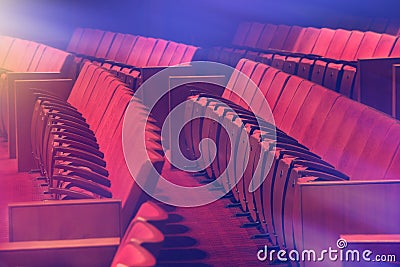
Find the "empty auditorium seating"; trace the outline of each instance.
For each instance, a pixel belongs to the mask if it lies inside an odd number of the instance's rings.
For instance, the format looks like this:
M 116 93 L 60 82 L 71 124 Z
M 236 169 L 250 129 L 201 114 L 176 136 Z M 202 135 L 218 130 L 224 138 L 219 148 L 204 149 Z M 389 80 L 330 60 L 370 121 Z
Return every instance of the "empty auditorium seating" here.
M 131 112 L 138 115 L 137 124 L 130 126 L 129 133 L 141 130 L 140 116 L 146 108 L 138 99 L 132 102 L 132 91 L 124 84 L 106 70 L 87 61 L 83 66 L 67 101 L 37 89 L 33 89 L 37 97 L 36 106 L 32 118 L 32 149 L 42 176 L 47 195 L 52 199 L 64 200 L 67 206 L 69 200 L 82 200 L 84 204 L 86 199 L 116 198 L 121 201 L 121 218 L 113 218 L 121 221 L 120 225 L 122 233 L 126 232 L 114 259 L 115 264 L 133 264 L 129 266 L 143 266 L 144 262 L 149 266 L 153 266 L 164 235 L 145 220 L 165 219 L 165 215 L 150 202 L 140 207 L 146 200 L 145 194 L 135 181 L 125 162 L 122 141 L 123 120 L 128 104 L 132 103 Z M 138 174 L 155 188 L 157 181 L 153 177 L 161 172 L 164 160 L 160 140 L 160 130 L 143 116 L 146 127 L 146 147 L 151 163 L 145 159 L 136 159 L 135 167 Z M 60 245 L 53 255 L 59 255 L 58 262 L 64 262 L 68 265 L 80 266 L 79 260 L 66 258 L 69 252 L 62 252 L 64 246 L 72 246 L 79 251 L 85 248 L 79 244 L 87 243 L 91 246 L 102 246 L 103 239 L 82 240 L 89 237 L 84 235 L 78 237 L 81 241 L 74 241 L 64 235 L 58 236 L 56 232 L 51 239 L 60 239 Z M 25 260 L 14 257 L 23 250 L 14 249 L 30 245 L 28 243 L 11 243 L 0 245 L 1 263 L 19 264 Z M 54 244 L 43 242 L 31 248 L 34 266 L 51 264 L 57 257 L 45 259 L 43 249 Z M 110 251 L 104 255 L 103 262 L 115 252 L 115 248 L 120 242 L 109 243 Z M 100 264 L 89 261 L 89 266 Z M 65 232 L 71 231 L 66 227 Z M 98 238 L 105 238 L 99 234 Z
M 352 16 L 347 14 L 343 15 L 336 16 L 336 25 L 332 25 L 330 26 L 338 27 L 351 30 L 370 31 L 381 33 L 385 33 L 393 35 L 398 35 L 399 26 L 400 24 L 397 18 L 388 18 L 378 17 L 366 19 L 356 16 Z M 327 24 L 330 25 L 331 23 Z
M 32 41 L 0 35 L 0 135 L 7 143 L 9 156 L 17 161 L 1 157 L 0 175 L 5 181 L 0 188 L 0 231 L 0 266 L 260 266 L 259 249 L 263 247 L 269 251 L 320 251 L 337 246 L 339 238 L 347 240 L 349 245 L 342 252 L 355 248 L 390 254 L 398 246 L 400 209 L 396 208 L 400 194 L 400 126 L 397 120 L 377 110 L 396 112 L 398 68 L 400 61 L 400 21 L 395 17 L 359 17 L 345 13 L 321 19 L 325 23 L 286 25 L 283 20 L 240 21 L 230 43 L 212 47 L 199 47 L 170 40 L 134 34 L 142 31 L 124 24 L 123 33 L 80 26 L 74 30 L 64 51 Z M 194 60 L 217 62 L 232 66 L 231 73 L 222 75 L 209 68 L 207 73 L 228 82 L 213 95 L 215 85 L 196 83 L 179 87 L 176 99 L 170 91 L 150 110 L 146 105 L 154 94 L 150 85 L 138 96 L 136 91 L 148 78 L 170 66 L 168 89 L 179 79 L 192 81 L 197 79 Z M 177 194 L 159 186 L 161 179 L 195 189 L 204 184 L 221 198 L 201 207 L 173 207 L 169 194 Z M 185 125 L 177 138 L 163 123 L 169 112 L 183 100 Z M 193 161 L 181 168 L 174 163 L 175 152 L 168 150 L 174 138 L 178 139 L 182 154 Z M 319 261 L 285 262 L 276 257 L 265 265 L 320 266 Z M 15 182 L 7 178 L 17 164 L 18 171 L 32 170 L 22 179 L 16 173 Z M 224 255 L 239 255 L 234 260 L 218 258 L 225 247 Z M 196 40 L 199 36 L 189 36 L 187 40 Z M 331 263 L 326 257 L 323 266 Z M 238 259 L 244 254 L 250 259 Z M 146 157 L 141 155 L 143 144 Z M 135 122 L 128 125 L 127 118 Z M 347 262 L 342 266 L 353 266 Z
M 72 35 L 68 46 L 67 51 L 77 54 L 80 58 L 85 58 L 98 63 L 107 68 L 115 71 L 124 69 L 125 75 L 121 74 L 121 78 L 126 79 L 126 74 L 132 78 L 137 79 L 140 75 L 140 69 L 146 67 L 153 67 L 157 66 L 164 67 L 190 62 L 196 53 L 197 47 L 165 40 L 134 35 L 109 32 L 86 28 L 77 28 Z
M 218 47 L 210 49 L 207 57 L 206 52 L 199 57 L 235 66 L 240 58 L 244 57 L 265 63 L 289 73 L 305 78 L 341 93 L 350 98 L 358 100 L 360 95 L 360 86 L 357 73 L 357 61 L 361 59 L 382 58 L 393 57 L 398 37 L 393 35 L 368 31 L 369 27 L 362 28 L 356 27 L 350 30 L 338 29 L 291 26 L 244 22 L 239 25 L 235 39 L 244 28 L 249 30 L 245 33 L 240 33 L 244 41 L 240 43 L 232 42 L 233 48 Z
M 277 129 L 270 125 L 269 117 L 262 118 L 259 126 L 253 114 L 262 114 L 256 105 L 250 105 L 252 112 L 244 108 L 243 98 L 250 99 L 256 88 L 234 72 L 229 82 L 236 94 L 231 94 L 229 89 L 224 90 L 223 99 L 200 94 L 189 99 L 187 110 L 193 114 L 206 114 L 219 123 L 204 119 L 191 122 L 191 130 L 186 132 L 187 142 L 190 146 L 195 159 L 201 154 L 196 148 L 202 138 L 210 138 L 216 142 L 218 150 L 215 161 L 206 169 L 210 177 L 218 177 L 225 170 L 223 183 L 226 191 L 229 185 L 236 184 L 232 191 L 243 212 L 252 218 L 255 225 L 261 225 L 273 244 L 289 249 L 315 244 L 322 248 L 322 244 L 329 245 L 327 241 L 316 241 L 318 235 L 306 236 L 299 229 L 312 227 L 301 223 L 297 207 L 303 204 L 296 202 L 297 188 L 297 181 L 306 181 L 311 185 L 312 181 L 319 182 L 327 188 L 331 185 L 342 184 L 344 188 L 356 181 L 367 187 L 371 178 L 383 185 L 391 178 L 386 174 L 392 167 L 392 161 L 399 148 L 399 143 L 393 139 L 398 125 L 396 121 L 383 114 L 314 83 L 287 74 L 265 65 L 247 60 L 241 60 L 236 67 L 258 85 L 265 97 L 274 115 Z M 334 242 L 334 237 L 338 238 L 342 230 L 358 233 L 356 221 L 347 222 L 344 215 L 335 210 L 335 215 L 338 225 L 330 229 L 325 227 L 327 240 Z M 364 231 L 374 232 L 376 226 L 384 233 L 395 233 L 400 230 L 393 223 L 387 228 L 385 220 L 377 220 L 374 226 L 364 227 Z M 368 206 L 361 207 L 362 198 L 353 205 L 347 203 L 348 209 L 359 212 L 361 216 L 368 216 Z M 248 190 L 254 182 L 261 180 L 265 176 L 262 185 L 252 193 Z M 223 122 L 229 132 L 235 132 L 234 140 L 230 140 L 219 124 Z M 233 116 L 232 112 L 217 103 L 217 99 L 231 106 L 238 116 Z M 246 149 L 243 140 L 250 136 L 250 154 L 245 153 Z M 373 155 L 387 155 L 380 162 L 371 162 Z M 201 150 L 207 160 L 211 150 L 203 144 Z M 387 215 L 392 212 L 377 204 L 380 208 L 379 212 Z M 235 151 L 233 160 L 229 155 L 231 151 Z M 261 158 L 261 166 L 257 166 L 257 161 Z M 295 218 L 299 219 L 295 228 L 294 223 Z M 229 160 L 233 162 L 233 167 L 228 165 Z M 270 166 L 270 171 L 261 171 Z M 390 148 L 386 145 L 391 142 Z M 394 216 L 399 216 L 397 211 Z
M 108 69 L 129 85 L 130 88 L 137 89 L 141 83 L 152 75 L 158 71 L 153 67 L 159 67 L 159 71 L 165 67 L 190 62 L 198 49 L 197 47 L 156 38 L 150 38 L 128 34 L 116 33 L 85 28 L 77 28 L 74 32 L 67 47 L 67 51 L 74 53 L 79 57 L 79 62 L 89 60 Z
M 105 70 L 90 63 L 85 63 L 67 101 L 64 105 L 62 100 L 56 100 L 40 93 L 32 120 L 32 129 L 33 151 L 42 175 L 48 183 L 48 194 L 54 194 L 57 199 L 112 197 L 113 195 L 124 202 L 131 200 L 127 186 L 133 181 L 125 164 L 122 149 L 122 126 L 124 114 L 132 95 L 128 88 Z M 162 165 L 156 162 L 161 161 L 163 155 L 155 156 L 161 151 L 157 144 L 157 131 L 151 130 L 153 134 L 148 136 L 149 148 L 156 152 L 153 163 L 158 166 L 159 172 Z M 136 209 L 131 205 L 123 205 L 123 209 Z M 119 181 L 113 184 L 112 179 L 116 179 Z M 145 108 L 138 106 L 138 110 Z

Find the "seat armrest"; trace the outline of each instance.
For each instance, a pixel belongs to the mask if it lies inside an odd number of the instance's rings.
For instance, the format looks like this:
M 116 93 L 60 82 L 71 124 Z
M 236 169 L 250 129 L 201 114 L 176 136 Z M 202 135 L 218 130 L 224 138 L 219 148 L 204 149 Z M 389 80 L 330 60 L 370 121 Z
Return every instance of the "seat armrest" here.
M 56 195 L 56 199 L 65 200 L 74 200 L 79 199 L 77 200 L 91 199 L 95 199 L 97 198 L 93 195 L 83 191 L 79 191 L 66 188 L 50 187 L 48 187 L 47 195 L 48 194 Z
M 313 176 L 311 177 L 316 177 L 315 181 L 338 181 L 345 180 L 335 175 L 326 173 L 321 171 L 307 170 L 300 170 L 299 173 L 301 175 L 304 177 Z
M 47 121 L 51 122 L 51 125 L 56 125 L 59 123 L 65 124 L 82 130 L 85 131 L 85 130 L 91 132 L 91 131 L 88 124 L 86 123 L 83 124 L 71 121 L 67 119 L 59 118 L 57 118 L 49 117 L 49 120 Z
M 67 188 L 74 192 L 74 190 L 70 188 L 77 187 L 98 195 L 105 198 L 111 198 L 112 196 L 112 192 L 107 188 L 89 180 L 77 176 L 61 175 L 53 175 L 51 180 L 58 181 L 67 182 L 69 183 Z M 54 193 L 57 191 L 54 189 L 65 189 L 63 188 L 56 188 L 52 187 L 52 193 Z M 77 192 L 79 193 L 82 191 L 78 190 Z M 61 190 L 60 193 L 62 194 Z
M 62 72 L 8 72 L 7 74 L 7 78 L 9 82 L 13 82 L 17 80 L 40 80 L 55 79 L 59 79 L 70 78 L 72 77 L 64 77 L 67 75 L 60 73 Z
M 40 88 L 32 88 L 30 89 L 33 94 L 37 97 L 41 97 L 50 99 L 60 101 L 66 102 L 66 95 L 62 96 L 56 94 L 51 91 L 47 90 L 44 90 L 39 87 Z M 71 81 L 72 83 L 72 80 Z
M 58 102 L 48 101 L 43 101 L 42 100 L 41 105 L 44 109 L 48 109 L 54 111 L 63 112 L 67 114 L 69 114 L 73 116 L 77 116 L 82 117 L 82 113 L 81 113 L 75 108 L 69 105 L 65 105 L 57 103 Z
M 63 124 L 59 125 L 55 124 L 54 125 L 46 126 L 51 128 L 50 130 L 55 132 L 56 133 L 61 130 L 77 134 L 81 135 L 85 137 L 94 141 L 96 141 L 95 135 L 94 135 L 92 131 L 88 130 L 82 130 L 69 125 Z
M 349 176 L 348 176 L 337 170 L 331 167 L 312 161 L 308 161 L 300 159 L 295 159 L 293 162 L 293 164 L 297 164 L 305 167 L 310 168 L 313 170 L 324 172 L 340 177 L 345 180 L 349 180 Z
M 85 159 L 104 167 L 106 166 L 106 163 L 104 159 L 93 154 L 86 152 L 88 151 L 81 150 L 74 148 L 70 147 L 58 146 L 56 147 L 54 147 L 53 150 L 54 155 L 59 152 L 63 153 L 67 153 L 69 155 Z
M 279 155 L 281 158 L 286 155 L 288 155 L 296 158 L 300 158 L 312 161 L 315 161 L 328 166 L 332 166 L 328 163 L 327 163 L 321 159 L 316 155 L 311 152 L 303 151 L 303 152 L 291 150 L 283 150 L 279 151 L 280 155 Z
M 111 183 L 109 179 L 105 176 L 99 174 L 95 172 L 88 169 L 77 167 L 70 165 L 59 164 L 55 164 L 54 169 L 64 170 L 66 171 L 70 171 L 69 175 L 75 175 L 82 178 L 87 179 L 102 185 L 105 186 L 110 187 Z
M 97 149 L 99 149 L 99 145 L 98 145 L 96 140 L 94 136 L 93 136 L 89 138 L 87 136 L 83 136 L 78 134 L 73 133 L 64 131 L 59 132 L 55 131 L 52 131 L 50 134 L 54 136 L 56 138 L 61 138 L 79 142 L 84 144 L 88 145 Z
M 385 180 L 378 177 L 374 180 L 355 180 L 355 176 L 350 178 L 354 180 L 328 181 L 303 182 L 303 178 L 299 178 L 296 183 L 295 190 L 295 198 L 293 210 L 293 219 L 294 237 L 296 244 L 296 248 L 301 251 L 311 247 L 317 251 L 321 251 L 331 246 L 335 246 L 338 239 L 344 234 L 400 234 L 400 228 L 399 222 L 400 218 L 400 210 L 397 205 L 400 201 L 400 180 Z M 327 266 L 332 262 L 327 262 Z
M 97 157 L 104 158 L 104 153 L 99 150 L 95 147 L 76 141 L 68 139 L 58 138 L 53 138 L 54 142 L 58 142 L 60 144 L 65 144 L 71 147 L 97 156 Z M 59 146 L 55 146 L 53 147 L 57 147 Z
M 117 237 L 121 237 L 121 222 L 120 218 L 121 210 L 121 201 L 114 199 L 91 199 L 89 200 L 51 200 L 13 203 L 8 205 L 10 232 L 9 236 L 11 242 L 24 241 L 58 240 L 88 238 Z
M 29 266 L 33 267 L 48 266 L 59 266 L 61 265 L 75 267 L 86 266 L 84 267 L 94 266 L 110 266 L 111 263 L 120 243 L 120 239 L 116 237 L 108 238 L 94 238 L 80 239 L 64 240 L 42 241 L 11 242 L 7 243 L 0 243 L 0 266 Z
M 360 259 L 366 262 L 366 265 L 369 265 L 370 261 L 375 262 L 379 265 L 384 266 L 399 266 L 400 262 L 400 234 L 341 234 L 339 239 L 345 240 L 347 245 L 344 250 L 345 255 L 351 251 L 358 251 L 360 255 Z M 343 263 L 343 267 L 353 267 L 358 266 L 361 262 L 349 262 L 351 261 Z
M 277 142 L 276 147 L 279 148 L 283 149 L 285 150 L 281 152 L 284 153 L 285 153 L 286 150 L 295 151 L 309 155 L 313 156 L 314 157 L 319 158 L 321 157 L 313 153 L 306 147 L 300 144 L 291 144 L 279 142 Z
M 57 162 L 57 164 L 62 164 L 62 166 L 64 162 L 69 162 L 66 164 L 70 164 L 74 166 L 84 167 L 89 168 L 93 171 L 99 174 L 104 176 L 108 176 L 109 174 L 107 170 L 102 166 L 85 159 L 68 155 L 57 155 L 53 157 L 53 162 Z
M 61 119 L 69 121 L 77 124 L 82 125 L 88 128 L 89 128 L 89 126 L 86 122 L 86 119 L 82 117 L 81 116 L 80 114 L 73 111 L 63 110 L 61 109 L 56 112 L 55 113 L 53 108 L 51 108 L 52 111 L 47 112 L 46 115 L 48 116 L 52 119 Z

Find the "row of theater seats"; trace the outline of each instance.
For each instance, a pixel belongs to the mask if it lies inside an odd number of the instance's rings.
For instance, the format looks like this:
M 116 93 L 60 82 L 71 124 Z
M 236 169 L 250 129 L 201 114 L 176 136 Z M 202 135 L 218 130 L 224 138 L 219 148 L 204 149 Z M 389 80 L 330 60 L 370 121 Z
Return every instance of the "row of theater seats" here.
M 140 129 L 141 121 L 145 123 L 146 149 L 150 159 L 135 159 L 135 168 L 140 179 L 154 179 L 150 182 L 155 189 L 157 180 L 153 178 L 158 176 L 164 164 L 164 157 L 161 145 L 161 132 L 152 119 L 144 116 L 146 107 L 136 98 L 132 99 L 133 93 L 124 83 L 105 69 L 89 62 L 84 63 L 67 101 L 39 89 L 33 89 L 37 98 L 31 124 L 32 148 L 43 182 L 46 189 L 47 198 L 58 200 L 99 199 L 112 198 L 121 200 L 122 233 L 126 233 L 122 239 L 112 266 L 155 266 L 157 253 L 164 238 L 162 232 L 148 221 L 166 220 L 166 213 L 154 203 L 145 201 L 147 197 L 131 174 L 125 161 L 123 148 L 122 133 L 124 119 L 129 103 L 131 115 L 137 116 L 135 125 L 125 125 L 129 135 L 124 137 L 136 142 L 142 142 L 133 135 Z M 8 254 L 7 247 L 0 251 L 0 263 L 21 264 L 25 259 Z M 48 260 L 43 262 L 38 248 L 38 254 L 33 258 L 34 266 L 50 266 L 52 262 Z M 54 264 L 68 264 L 75 262 L 80 266 L 81 262 L 62 258 L 55 261 Z M 80 239 L 89 238 L 84 232 L 83 236 L 73 236 Z M 74 240 L 62 240 L 67 245 Z M 131 149 L 135 149 L 136 144 L 132 143 Z M 157 173 L 153 173 L 153 165 Z M 47 244 L 43 240 L 42 247 Z M 93 225 L 92 229 L 100 226 Z M 11 242 L 8 246 L 16 245 Z M 149 242 L 149 248 L 145 248 Z
M 70 60 L 71 55 L 65 52 L 42 44 L 27 40 L 6 36 L 0 36 L 0 68 L 3 74 L 5 72 L 38 72 L 61 71 L 68 66 L 64 62 Z
M 9 117 L 9 110 L 7 100 L 9 92 L 9 85 L 14 79 L 13 77 L 22 78 L 23 73 L 44 73 L 48 72 L 59 73 L 61 78 L 62 77 L 72 76 L 74 70 L 72 64 L 73 59 L 72 55 L 58 49 L 31 41 L 21 39 L 7 36 L 0 36 L 0 70 L 1 74 L 0 93 L 0 104 L 1 110 L 0 133 L 2 137 L 7 137 L 7 133 Z M 29 80 L 36 79 L 32 75 L 28 77 Z M 15 74 L 8 75 L 13 72 Z
M 386 33 L 392 35 L 400 35 L 400 20 L 396 18 L 388 18 L 382 17 L 368 18 L 362 17 L 364 18 L 354 16 L 346 15 L 340 15 L 338 16 L 333 16 L 329 18 L 325 25 L 331 28 L 337 29 L 338 28 L 353 30 L 367 31 L 371 31 L 381 33 Z
M 146 37 L 128 34 L 118 33 L 87 28 L 77 28 L 73 34 L 66 50 L 71 53 L 92 57 L 99 59 L 105 59 L 120 63 L 125 63 L 134 66 L 142 67 L 147 66 L 167 66 L 174 65 L 185 62 L 190 62 L 193 56 L 196 51 L 197 47 L 156 38 Z
M 201 56 L 205 56 L 210 60 L 217 61 L 235 66 L 240 58 L 244 57 L 262 62 L 283 70 L 288 73 L 297 75 L 339 92 L 357 100 L 359 88 L 355 87 L 357 60 L 365 58 L 396 57 L 400 56 L 400 43 L 397 36 L 369 32 L 354 31 L 349 30 L 292 26 L 244 22 L 240 24 L 232 42 L 233 48 L 215 47 Z
M 299 203 L 298 194 L 299 184 L 327 181 L 344 185 L 356 180 L 395 180 L 400 173 L 400 169 L 397 163 L 400 157 L 400 126 L 397 121 L 375 110 L 321 86 L 296 76 L 291 75 L 264 64 L 242 58 L 231 76 L 227 87 L 221 97 L 200 94 L 190 97 L 186 105 L 186 115 L 191 117 L 210 118 L 191 121 L 185 130 L 186 143 L 193 159 L 201 156 L 212 163 L 206 170 L 210 178 L 223 177 L 219 179 L 228 194 L 230 185 L 235 185 L 231 192 L 243 210 L 257 226 L 261 226 L 264 233 L 268 235 L 272 243 L 286 249 L 300 248 L 304 238 L 316 240 L 327 245 L 339 238 L 339 228 L 350 233 L 398 231 L 397 226 L 384 228 L 378 225 L 360 225 L 358 221 L 364 214 L 368 214 L 371 207 L 365 205 L 365 194 L 361 200 L 361 205 L 353 190 L 353 200 L 346 203 L 346 209 L 357 213 L 359 217 L 349 219 L 350 213 L 338 210 L 328 210 L 339 226 L 319 233 L 319 227 L 313 225 L 303 226 L 313 228 L 315 236 L 302 237 L 302 221 L 294 219 L 298 211 Z M 267 109 L 261 97 L 256 95 L 257 87 L 253 85 L 258 86 L 270 106 L 274 119 L 267 116 L 259 118 L 259 125 L 255 116 Z M 214 141 L 217 147 L 217 155 L 212 162 L 212 146 L 199 142 L 205 138 L 209 138 Z M 374 212 L 388 216 L 391 212 L 386 203 Z M 322 200 L 314 199 L 313 209 L 317 207 L 325 208 Z M 344 230 L 340 228 L 346 222 L 352 226 Z M 254 187 L 259 180 L 263 181 L 259 188 Z M 249 137 L 249 148 L 245 145 Z M 340 195 L 340 189 L 334 193 Z M 373 196 L 377 199 L 385 196 Z M 246 155 L 246 147 L 250 153 Z
M 136 80 L 140 74 L 138 68 L 159 66 L 163 67 L 176 65 L 189 62 L 191 61 L 198 48 L 194 46 L 156 38 L 147 37 L 118 33 L 87 28 L 77 28 L 74 32 L 67 47 L 67 51 L 75 54 L 79 57 L 83 57 L 112 70 L 122 70 L 126 74 L 121 73 L 121 78 L 126 79 L 125 74 Z
M 31 133 L 33 153 L 42 176 L 48 187 L 48 193 L 54 195 L 54 199 L 114 198 L 123 200 L 123 209 L 134 209 L 134 205 L 125 203 L 131 199 L 130 194 L 136 194 L 135 190 L 130 190 L 136 186 L 125 163 L 122 145 L 122 128 L 124 115 L 132 96 L 132 91 L 117 78 L 106 70 L 91 63 L 85 63 L 75 83 L 67 102 L 50 95 L 37 92 L 38 99 L 36 103 L 32 121 Z M 157 166 L 157 171 L 161 172 L 164 160 L 161 145 L 160 129 L 151 122 L 147 124 L 146 143 L 153 165 Z M 138 114 L 142 114 L 141 110 L 146 108 L 136 100 L 135 105 Z M 136 169 L 140 169 L 145 162 L 138 158 Z M 133 125 L 132 131 L 138 126 Z M 145 118 L 138 117 L 138 121 Z

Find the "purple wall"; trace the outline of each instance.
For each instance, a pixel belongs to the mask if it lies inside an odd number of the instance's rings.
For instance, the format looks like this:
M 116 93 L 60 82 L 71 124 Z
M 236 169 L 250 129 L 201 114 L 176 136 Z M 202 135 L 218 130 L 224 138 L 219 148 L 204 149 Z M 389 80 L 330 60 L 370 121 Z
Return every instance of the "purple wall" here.
M 229 42 L 238 22 L 242 20 L 255 20 L 259 21 L 314 26 L 326 25 L 326 21 L 335 21 L 338 14 L 361 15 L 366 18 L 371 17 L 389 17 L 400 16 L 398 1 L 394 0 L 373 1 L 317 0 L 282 0 L 278 1 L 264 0 L 133 0 L 108 1 L 50 0 L 2 0 L 0 4 L 0 34 L 12 35 L 50 44 L 64 49 L 74 28 L 78 26 L 98 28 L 108 30 L 152 36 L 205 46 Z

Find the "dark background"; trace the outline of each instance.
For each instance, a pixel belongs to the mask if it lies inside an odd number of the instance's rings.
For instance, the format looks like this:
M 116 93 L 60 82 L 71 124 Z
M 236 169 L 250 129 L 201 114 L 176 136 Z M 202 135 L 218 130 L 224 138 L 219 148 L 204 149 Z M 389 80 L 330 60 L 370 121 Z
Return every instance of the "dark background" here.
M 346 0 L 281 0 L 277 1 L 267 0 L 135 0 L 108 1 L 50 0 L 0 0 L 0 34 L 11 35 L 41 42 L 61 48 L 65 48 L 74 28 L 79 26 L 158 37 L 203 46 L 207 46 L 229 42 L 238 23 L 244 20 L 313 26 L 328 26 L 329 22 L 337 20 L 337 16 L 359 16 L 366 20 L 371 17 L 400 17 L 400 0 L 372 1 Z

